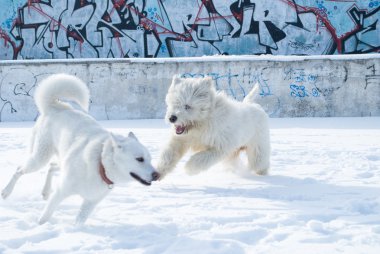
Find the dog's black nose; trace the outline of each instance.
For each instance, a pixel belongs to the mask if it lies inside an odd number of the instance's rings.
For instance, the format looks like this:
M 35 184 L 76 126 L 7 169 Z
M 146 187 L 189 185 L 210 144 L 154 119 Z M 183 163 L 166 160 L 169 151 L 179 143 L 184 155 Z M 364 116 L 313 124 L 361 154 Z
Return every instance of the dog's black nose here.
M 160 178 L 160 174 L 157 172 L 153 172 L 152 175 L 152 181 L 156 181 Z
M 176 122 L 177 118 L 175 115 L 171 115 L 169 119 L 170 122 L 172 123 Z

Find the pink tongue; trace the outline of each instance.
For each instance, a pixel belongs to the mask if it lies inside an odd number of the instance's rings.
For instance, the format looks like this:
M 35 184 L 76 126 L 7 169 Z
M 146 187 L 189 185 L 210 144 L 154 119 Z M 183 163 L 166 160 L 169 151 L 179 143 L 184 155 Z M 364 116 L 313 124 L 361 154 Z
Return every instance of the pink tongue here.
M 183 126 L 176 126 L 176 132 L 177 134 L 181 134 L 185 131 L 185 127 Z

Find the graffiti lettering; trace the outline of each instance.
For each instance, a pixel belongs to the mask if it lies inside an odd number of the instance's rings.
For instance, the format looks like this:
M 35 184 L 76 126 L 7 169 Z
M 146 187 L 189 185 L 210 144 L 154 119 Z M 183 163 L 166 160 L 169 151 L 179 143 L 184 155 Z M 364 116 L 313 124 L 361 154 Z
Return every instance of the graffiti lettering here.
M 369 87 L 367 86 L 378 85 L 380 84 L 380 75 L 375 74 L 377 73 L 377 71 L 375 65 L 372 65 L 366 68 L 371 71 L 371 74 L 365 76 L 365 81 L 366 81 L 364 89 L 366 90 Z
M 284 70 L 284 74 L 285 74 L 284 80 L 289 80 L 293 82 L 295 82 L 290 84 L 291 93 L 289 94 L 293 97 L 303 98 L 304 97 L 308 97 L 309 95 L 308 89 L 312 90 L 311 91 L 311 95 L 314 97 L 318 97 L 319 95 L 319 91 L 317 87 L 316 88 L 316 84 L 318 80 L 318 75 L 313 73 L 306 73 L 305 69 L 298 69 L 288 68 Z M 311 88 L 306 88 L 306 86 L 311 86 Z
M 313 44 L 306 44 L 301 42 L 295 41 L 290 41 L 289 44 L 290 47 L 297 49 L 301 49 L 303 51 L 307 51 L 315 47 L 314 46 Z
M 20 68 L 15 68 L 8 71 L 1 76 L 0 85 L 0 122 L 5 120 L 22 119 L 26 119 L 32 115 L 37 116 L 37 113 L 32 96 L 32 92 L 37 84 L 37 76 L 27 70 Z
M 259 84 L 259 92 L 255 100 L 263 106 L 267 113 L 271 116 L 275 116 L 279 112 L 281 105 L 280 98 L 272 93 L 270 85 L 271 81 L 269 77 L 273 67 L 264 67 L 262 68 L 252 70 L 251 68 L 247 69 L 243 68 L 240 72 L 234 73 L 230 71 L 226 73 L 185 73 L 181 75 L 182 78 L 186 78 L 211 77 L 215 82 L 217 90 L 224 91 L 228 95 L 237 100 L 242 101 L 247 94 L 251 91 L 254 85 Z
M 360 53 L 377 53 L 380 49 L 378 19 L 380 8 L 377 1 L 322 1 L 288 0 L 263 1 L 253 0 L 191 0 L 187 1 L 167 0 L 99 0 L 85 1 L 79 0 L 53 1 L 49 0 L 19 1 L 5 0 L 0 11 L 0 59 L 82 58 L 168 57 L 195 56 L 222 54 L 238 55 L 245 54 L 308 55 Z
M 309 96 L 307 90 L 306 92 L 305 86 L 302 85 L 300 86 L 293 84 L 291 84 L 290 87 L 291 91 L 290 95 L 293 97 L 301 97 L 299 98 L 307 97 Z

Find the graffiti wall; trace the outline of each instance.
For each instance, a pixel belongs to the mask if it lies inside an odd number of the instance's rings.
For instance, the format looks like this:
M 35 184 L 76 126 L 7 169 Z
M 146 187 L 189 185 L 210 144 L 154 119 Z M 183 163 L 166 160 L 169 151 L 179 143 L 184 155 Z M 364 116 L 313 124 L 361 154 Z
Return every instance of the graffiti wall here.
M 214 55 L 218 54 L 237 55 L 272 54 L 277 55 L 312 55 L 377 53 L 380 48 L 380 33 L 379 28 L 380 0 L 195 0 L 0 0 L 0 59 L 38 59 L 103 58 L 174 57 Z

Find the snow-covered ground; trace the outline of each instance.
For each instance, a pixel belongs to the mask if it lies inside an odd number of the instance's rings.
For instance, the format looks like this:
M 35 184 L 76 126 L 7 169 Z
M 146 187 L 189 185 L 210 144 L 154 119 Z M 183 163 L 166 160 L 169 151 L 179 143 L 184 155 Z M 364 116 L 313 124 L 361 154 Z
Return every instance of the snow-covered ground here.
M 222 165 L 217 165 L 208 171 L 196 176 L 187 176 L 182 169 L 187 157 L 183 159 L 174 172 L 162 181 L 147 187 L 135 182 L 127 186 L 116 187 L 100 204 L 84 226 L 79 228 L 73 225 L 80 201 L 77 196 L 67 199 L 54 214 L 49 222 L 41 226 L 37 224 L 38 217 L 45 204 L 40 194 L 45 176 L 44 170 L 21 178 L 8 200 L 0 200 L 0 253 L 208 253 L 293 253 L 346 253 L 359 254 L 380 253 L 380 117 L 369 118 L 323 118 L 271 119 L 272 157 L 272 168 L 269 176 L 254 176 L 245 171 L 243 166 L 231 172 Z M 0 123 L 0 188 L 4 186 L 18 165 L 24 161 L 32 123 Z M 113 121 L 101 122 L 105 127 L 120 134 L 127 134 L 131 129 L 149 149 L 155 162 L 168 136 L 169 127 L 161 120 L 138 120 L 134 121 Z

